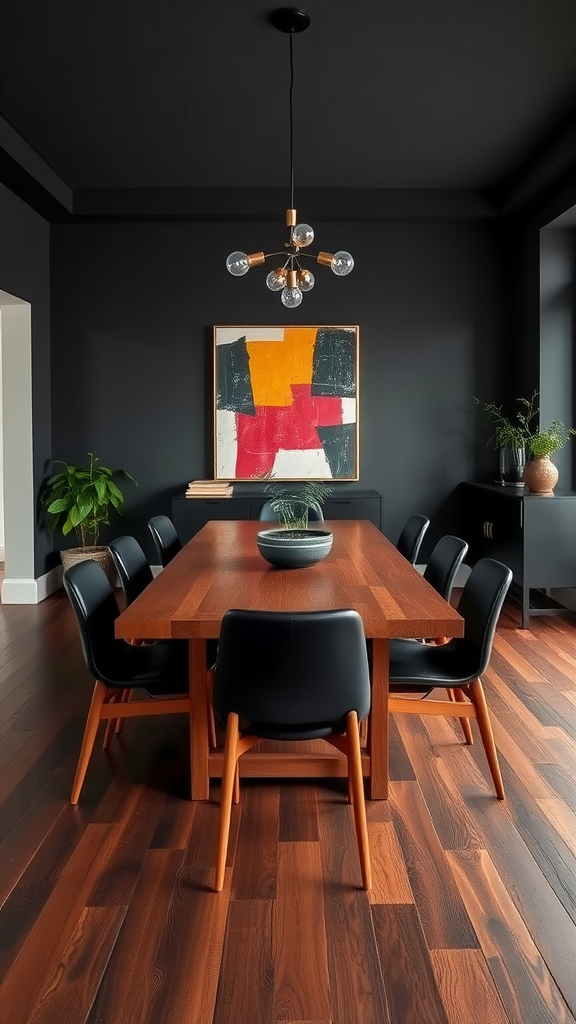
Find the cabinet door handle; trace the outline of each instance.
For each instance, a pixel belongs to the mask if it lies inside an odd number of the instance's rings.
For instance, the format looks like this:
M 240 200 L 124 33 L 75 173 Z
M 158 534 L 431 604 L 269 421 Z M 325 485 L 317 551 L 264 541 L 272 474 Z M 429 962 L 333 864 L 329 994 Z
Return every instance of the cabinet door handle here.
M 489 539 L 493 539 L 493 525 L 494 525 L 491 521 L 489 524 Z
M 483 526 L 483 537 L 487 539 L 489 535 L 488 532 L 488 527 L 489 525 L 487 521 L 484 521 Z

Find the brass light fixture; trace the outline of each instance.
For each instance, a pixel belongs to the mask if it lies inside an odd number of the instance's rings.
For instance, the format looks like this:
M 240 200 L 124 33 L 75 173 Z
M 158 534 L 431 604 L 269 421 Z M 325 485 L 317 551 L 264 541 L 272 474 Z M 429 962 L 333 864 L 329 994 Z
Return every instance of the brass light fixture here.
M 281 265 L 267 274 L 266 283 L 269 289 L 274 292 L 281 291 L 281 302 L 288 308 L 295 308 L 301 304 L 303 295 L 314 287 L 315 281 L 313 273 L 300 264 L 303 257 L 315 259 L 318 264 L 330 267 L 336 276 L 344 276 L 350 273 L 354 266 L 354 259 L 346 250 L 334 253 L 320 252 L 316 255 L 303 251 L 314 240 L 314 230 L 308 223 L 297 223 L 297 212 L 294 206 L 293 105 L 294 70 L 293 63 L 293 34 L 306 30 L 311 22 L 308 14 L 296 8 L 280 8 L 271 13 L 270 22 L 277 30 L 289 34 L 290 60 L 289 114 L 290 136 L 290 205 L 286 212 L 286 225 L 288 229 L 288 238 L 282 251 L 269 253 L 259 252 L 248 254 L 239 251 L 231 252 L 226 261 L 227 270 L 235 277 L 243 276 L 252 267 L 263 264 L 266 259 L 278 256 L 283 257 Z

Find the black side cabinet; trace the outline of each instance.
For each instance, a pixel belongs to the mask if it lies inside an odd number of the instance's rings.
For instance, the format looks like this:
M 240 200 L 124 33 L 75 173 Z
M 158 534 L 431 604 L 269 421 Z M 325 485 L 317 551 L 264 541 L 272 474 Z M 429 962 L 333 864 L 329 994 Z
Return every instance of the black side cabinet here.
M 547 588 L 576 588 L 576 492 L 556 488 L 553 495 L 532 495 L 523 488 L 502 486 L 498 484 L 465 483 L 462 488 L 463 494 L 462 536 L 469 544 L 469 560 L 473 563 L 479 558 L 487 556 L 495 558 L 509 566 L 521 593 L 522 628 L 527 628 L 530 615 L 555 613 L 566 610 L 545 596 Z
M 248 492 L 237 491 L 235 486 L 233 496 L 229 498 L 187 498 L 179 495 L 172 499 L 172 517 L 181 541 L 185 543 L 193 536 L 210 520 L 257 520 L 262 506 L 267 499 L 267 495 L 261 491 L 252 490 Z M 382 525 L 382 496 L 375 490 L 351 490 L 334 491 L 323 504 L 323 513 L 326 520 L 335 519 L 361 519 L 370 521 L 380 529 Z

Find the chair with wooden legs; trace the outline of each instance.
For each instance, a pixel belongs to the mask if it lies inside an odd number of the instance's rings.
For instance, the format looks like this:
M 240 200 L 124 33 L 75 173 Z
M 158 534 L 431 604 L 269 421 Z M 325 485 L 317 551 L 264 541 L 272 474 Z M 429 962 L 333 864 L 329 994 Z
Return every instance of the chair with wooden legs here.
M 216 892 L 223 889 L 232 803 L 239 800 L 239 758 L 262 738 L 287 741 L 323 738 L 347 755 L 348 768 L 348 797 L 353 807 L 363 886 L 371 889 L 371 874 L 358 722 L 368 714 L 370 703 L 370 681 L 365 637 L 361 618 L 356 611 L 344 609 L 313 612 L 270 612 L 233 609 L 226 612 L 222 621 L 214 681 L 214 706 L 217 717 L 226 727 L 215 882 Z
M 398 551 L 413 565 L 415 564 L 417 559 L 424 535 L 430 524 L 430 520 L 426 516 L 418 514 L 414 514 L 408 518 L 399 536 L 396 546 Z
M 465 621 L 465 637 L 449 639 L 444 645 L 431 645 L 400 639 L 390 640 L 390 693 L 388 701 L 389 713 L 429 714 L 477 720 L 482 741 L 498 798 L 504 800 L 504 789 L 481 677 L 489 663 L 496 626 L 512 577 L 512 572 L 507 566 L 491 558 L 483 558 L 476 563 L 462 591 L 458 609 Z M 428 699 L 428 695 L 435 687 L 454 692 L 455 700 Z M 405 696 L 408 691 L 416 695 L 411 697 Z
M 161 641 L 150 646 L 133 646 L 114 636 L 114 624 L 119 612 L 114 592 L 104 572 L 94 560 L 86 560 L 70 567 L 63 573 L 63 582 L 78 624 L 85 662 L 95 680 L 95 684 L 70 799 L 73 805 L 78 801 L 100 722 L 157 714 L 190 713 L 189 678 L 189 665 L 187 645 L 172 641 Z M 152 700 L 126 700 L 126 692 L 143 690 Z M 110 732 L 107 745 L 113 737 Z
M 458 571 L 468 550 L 468 544 L 460 538 L 450 535 L 445 535 L 435 545 L 424 571 L 423 576 L 446 601 L 450 602 L 454 581 Z M 467 743 L 472 743 L 472 736 L 468 719 L 463 718 L 461 723 Z M 368 721 L 366 718 L 360 725 L 361 744 L 367 744 L 368 728 Z M 449 639 L 444 636 L 423 641 L 438 644 L 444 644 Z M 448 692 L 450 700 L 455 700 L 454 690 Z
M 153 580 L 153 574 L 143 549 L 137 540 L 128 534 L 111 541 L 108 545 L 123 589 L 126 605 L 131 604 Z M 121 733 L 124 719 L 118 719 L 116 724 L 111 718 L 105 734 L 104 745 L 106 750 L 114 733 Z M 216 737 L 214 716 L 211 701 L 208 708 L 209 728 L 209 737 L 212 748 L 216 748 Z M 207 640 L 207 668 L 213 665 L 216 659 L 217 641 Z M 182 644 L 188 648 L 188 640 L 174 640 L 173 643 Z M 145 639 L 135 638 L 131 643 L 136 644 L 146 643 Z M 127 692 L 122 699 L 129 700 L 131 695 Z
M 148 521 L 148 525 L 157 550 L 160 563 L 164 569 L 181 549 L 182 545 L 175 526 L 171 519 L 165 515 L 158 515 L 153 517 Z
M 452 535 L 445 535 L 435 545 L 422 575 L 446 601 L 450 603 L 455 578 L 458 571 L 468 550 L 468 544 L 462 539 Z M 465 717 L 460 720 L 466 743 L 470 745 L 474 742 L 469 720 Z M 438 637 L 428 641 L 440 645 L 446 643 L 449 638 L 445 637 Z M 456 701 L 456 696 L 453 688 L 448 688 L 447 693 L 450 701 Z

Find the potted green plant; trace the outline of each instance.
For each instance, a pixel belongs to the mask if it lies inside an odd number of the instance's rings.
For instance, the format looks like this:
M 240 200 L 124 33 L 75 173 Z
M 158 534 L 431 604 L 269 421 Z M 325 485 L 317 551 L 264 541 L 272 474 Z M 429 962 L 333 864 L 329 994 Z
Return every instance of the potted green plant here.
M 271 480 L 271 474 L 264 476 L 264 491 L 270 498 L 268 503 L 281 528 L 263 530 L 258 533 L 256 540 L 259 553 L 275 567 L 287 569 L 311 566 L 326 557 L 332 548 L 333 533 L 323 527 L 322 521 L 316 524 L 321 529 L 308 529 L 309 514 L 313 509 L 320 514 L 316 517 L 321 519 L 321 505 L 333 490 L 330 485 L 321 481 L 307 481 L 300 483 L 281 483 Z
M 274 482 L 268 475 L 263 486 L 264 493 L 270 497 L 270 505 L 278 520 L 285 528 L 304 529 L 308 526 L 308 515 L 310 510 L 320 508 L 325 500 L 333 491 L 332 486 L 321 481 L 306 481 L 300 484 Z
M 524 481 L 532 493 L 551 494 L 558 480 L 558 471 L 551 459 L 552 454 L 564 447 L 572 435 L 576 434 L 576 429 L 566 427 L 562 421 L 556 418 L 546 429 L 539 429 L 530 437 L 529 446 L 532 458 L 525 468 L 524 473 Z
M 523 485 L 523 474 L 527 458 L 527 453 L 532 435 L 532 422 L 538 413 L 538 390 L 534 391 L 529 399 L 521 397 L 517 399 L 518 407 L 512 419 L 503 414 L 502 406 L 484 402 L 477 397 L 473 399 L 487 416 L 492 431 L 487 444 L 500 452 L 500 476 L 502 484 Z
M 98 458 L 88 452 L 89 461 L 86 466 L 69 465 L 61 460 L 55 460 L 53 465 L 61 465 L 65 468 L 51 476 L 44 485 L 41 496 L 41 504 L 48 517 L 49 524 L 53 531 L 59 529 L 65 537 L 74 531 L 78 542 L 78 547 L 63 549 L 60 553 L 64 568 L 82 559 L 92 558 L 101 564 L 112 583 L 116 582 L 112 559 L 107 547 L 98 544 L 101 527 L 109 525 L 111 509 L 119 512 L 125 497 L 115 480 L 124 480 L 136 484 L 134 478 L 123 469 L 113 469 L 101 465 Z

